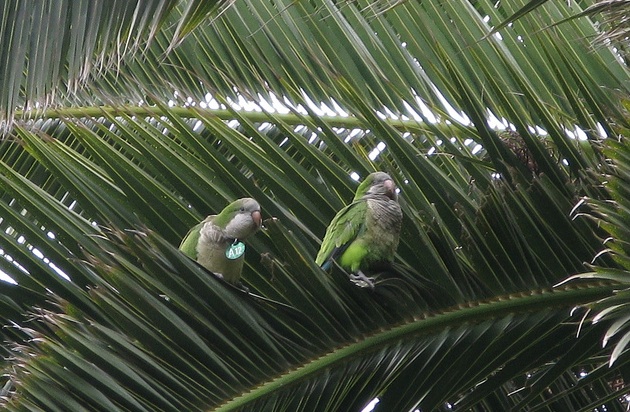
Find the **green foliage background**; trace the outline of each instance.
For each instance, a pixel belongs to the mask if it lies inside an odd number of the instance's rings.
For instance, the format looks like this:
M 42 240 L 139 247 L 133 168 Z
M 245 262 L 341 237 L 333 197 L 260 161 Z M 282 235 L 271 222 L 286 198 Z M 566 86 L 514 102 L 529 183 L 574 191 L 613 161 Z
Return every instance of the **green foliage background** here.
M 0 102 L 7 126 L 0 147 L 0 268 L 18 283 L 1 283 L 0 309 L 4 378 L 3 400 L 7 410 L 193 410 L 358 411 L 378 396 L 377 410 L 530 410 L 625 410 L 627 291 L 626 213 L 627 159 L 625 100 L 629 87 L 627 67 L 612 45 L 594 49 L 589 41 L 600 32 L 589 16 L 547 26 L 580 12 L 588 3 L 515 2 L 509 5 L 483 1 L 408 2 L 242 2 L 163 1 L 101 4 L 58 2 L 31 9 L 23 1 L 3 6 L 2 46 L 9 56 L 0 68 L 4 81 Z M 405 221 L 394 273 L 381 276 L 374 292 L 355 287 L 339 268 L 326 275 L 312 262 L 328 222 L 352 197 L 356 184 L 350 173 L 364 177 L 373 170 L 387 170 L 399 184 Z M 249 243 L 244 279 L 252 294 L 229 288 L 175 249 L 190 226 L 234 198 L 252 195 L 262 206 L 266 227 Z M 492 35 L 491 27 L 534 3 L 546 3 Z M 505 130 L 488 125 L 493 117 Z

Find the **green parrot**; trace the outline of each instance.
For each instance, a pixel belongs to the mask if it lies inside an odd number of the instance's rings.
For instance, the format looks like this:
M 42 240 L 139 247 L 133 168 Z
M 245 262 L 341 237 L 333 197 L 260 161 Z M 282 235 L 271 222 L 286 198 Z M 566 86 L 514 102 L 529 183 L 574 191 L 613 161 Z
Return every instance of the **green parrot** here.
M 333 260 L 337 261 L 341 267 L 351 273 L 351 279 L 360 285 L 374 287 L 373 280 L 365 275 L 364 271 L 373 270 L 382 264 L 388 265 L 392 262 L 398 245 L 402 219 L 402 211 L 397 199 L 396 186 L 391 177 L 383 172 L 373 172 L 358 187 L 352 202 L 338 212 L 329 225 L 315 261 L 322 269 L 327 270 L 332 266 Z
M 261 209 L 257 201 L 251 198 L 241 198 L 229 204 L 218 214 L 209 216 L 190 230 L 181 242 L 179 248 L 182 252 L 219 277 L 232 284 L 239 285 L 244 259 L 245 246 L 242 241 L 256 232 L 261 226 L 262 220 Z

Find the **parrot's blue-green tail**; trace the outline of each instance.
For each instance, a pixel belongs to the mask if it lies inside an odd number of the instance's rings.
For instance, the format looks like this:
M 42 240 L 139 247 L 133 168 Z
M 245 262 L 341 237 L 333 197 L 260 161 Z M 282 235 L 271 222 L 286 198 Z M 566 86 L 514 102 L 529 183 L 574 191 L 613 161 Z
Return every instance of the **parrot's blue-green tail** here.
M 330 255 L 326 260 L 320 267 L 325 271 L 327 271 L 331 269 L 333 264 L 333 260 L 335 260 L 340 257 L 347 248 L 348 246 L 347 244 L 339 247 L 334 248 L 330 254 Z

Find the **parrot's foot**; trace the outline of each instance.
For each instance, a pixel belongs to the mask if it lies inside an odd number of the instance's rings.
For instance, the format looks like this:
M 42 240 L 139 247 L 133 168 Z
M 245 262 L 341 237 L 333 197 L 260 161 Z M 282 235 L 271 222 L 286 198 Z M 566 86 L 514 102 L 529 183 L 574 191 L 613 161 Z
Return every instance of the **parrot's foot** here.
M 242 282 L 238 281 L 240 282 L 236 283 L 236 286 L 245 293 L 248 294 L 250 293 L 249 288 L 245 286 Z
M 374 279 L 365 275 L 362 271 L 359 270 L 356 274 L 350 274 L 349 277 L 351 281 L 351 282 L 360 287 L 374 289 L 375 285 L 374 283 Z
M 214 273 L 216 277 L 222 280 L 236 288 L 242 291 L 246 294 L 249 294 L 249 288 L 244 285 L 241 281 L 237 281 L 236 283 L 228 281 L 224 278 L 223 274 L 219 273 Z

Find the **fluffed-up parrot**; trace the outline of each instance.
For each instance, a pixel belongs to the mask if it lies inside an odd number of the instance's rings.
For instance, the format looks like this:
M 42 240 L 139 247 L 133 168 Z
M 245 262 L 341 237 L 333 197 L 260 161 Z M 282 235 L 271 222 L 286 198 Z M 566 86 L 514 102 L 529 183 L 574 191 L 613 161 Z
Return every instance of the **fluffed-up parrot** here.
M 209 216 L 190 230 L 181 242 L 179 249 L 185 254 L 213 273 L 231 284 L 240 285 L 240 278 L 244 260 L 245 245 L 242 241 L 253 234 L 261 227 L 262 221 L 261 208 L 257 201 L 251 198 L 241 198 L 229 204 L 218 214 Z
M 351 279 L 360 285 L 374 287 L 373 279 L 366 276 L 364 271 L 370 271 L 383 264 L 390 264 L 393 260 L 399 241 L 402 219 L 402 211 L 398 202 L 395 183 L 389 175 L 383 172 L 374 172 L 367 176 L 357 189 L 353 201 L 338 212 L 329 225 L 315 261 L 326 271 L 332 266 L 332 260 L 337 261 L 339 265 L 351 274 Z

